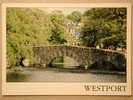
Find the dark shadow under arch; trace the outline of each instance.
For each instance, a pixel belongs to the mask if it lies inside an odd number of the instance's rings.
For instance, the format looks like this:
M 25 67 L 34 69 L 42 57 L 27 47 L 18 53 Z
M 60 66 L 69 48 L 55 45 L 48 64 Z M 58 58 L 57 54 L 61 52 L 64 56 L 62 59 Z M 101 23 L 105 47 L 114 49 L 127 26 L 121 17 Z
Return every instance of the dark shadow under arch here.
M 103 60 L 105 61 L 97 61 L 90 66 L 89 69 L 100 70 L 105 70 L 110 71 L 113 70 L 111 71 L 115 70 L 116 71 L 117 70 L 117 66 L 110 61 Z

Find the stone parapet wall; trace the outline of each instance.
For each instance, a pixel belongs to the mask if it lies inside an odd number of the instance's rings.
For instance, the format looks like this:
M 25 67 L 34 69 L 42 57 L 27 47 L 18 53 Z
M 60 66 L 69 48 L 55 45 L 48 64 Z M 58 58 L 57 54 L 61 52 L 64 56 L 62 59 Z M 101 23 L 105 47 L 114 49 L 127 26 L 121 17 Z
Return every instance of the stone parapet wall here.
M 88 66 L 88 67 L 96 62 L 108 61 L 117 66 L 125 66 L 126 64 L 126 59 L 124 54 L 116 51 L 101 49 L 92 48 L 88 47 L 74 46 L 61 45 L 57 46 L 33 46 L 33 49 L 34 55 L 36 59 L 36 63 L 45 64 L 47 65 L 51 63 L 53 59 L 59 56 L 66 56 L 72 58 L 79 63 L 79 65 L 83 66 L 85 66 L 83 67 Z

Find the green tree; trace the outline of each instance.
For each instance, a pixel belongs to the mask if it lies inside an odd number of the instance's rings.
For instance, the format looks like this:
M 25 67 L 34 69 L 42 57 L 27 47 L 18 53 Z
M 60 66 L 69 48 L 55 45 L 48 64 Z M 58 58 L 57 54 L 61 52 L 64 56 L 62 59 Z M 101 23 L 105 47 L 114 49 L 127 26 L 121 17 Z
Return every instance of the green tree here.
M 73 11 L 72 13 L 67 16 L 67 18 L 71 20 L 76 23 L 79 23 L 81 21 L 82 17 L 82 15 L 80 11 Z
M 63 44 L 67 42 L 65 38 L 66 26 L 65 24 L 66 20 L 65 16 L 64 15 L 61 11 L 53 11 L 50 15 L 50 19 L 52 24 L 51 29 L 51 35 L 49 39 L 48 39 L 50 43 L 55 44 Z
M 81 29 L 81 37 L 80 35 L 83 45 L 84 45 L 92 47 L 96 47 L 98 45 L 102 47 L 100 48 L 109 48 L 113 49 L 120 48 L 126 48 L 126 8 L 94 8 L 89 10 L 84 13 L 84 19 L 83 21 L 84 25 Z
M 32 47 L 28 45 L 30 44 L 31 45 L 39 44 L 43 44 L 47 45 L 49 42 L 46 40 L 48 39 L 50 35 L 49 35 L 51 31 L 49 25 L 51 24 L 50 19 L 47 15 L 47 13 L 37 9 L 25 8 L 7 8 L 7 12 L 6 17 L 7 21 L 6 26 L 6 30 L 7 48 L 7 58 L 8 66 L 12 67 L 21 65 L 22 60 L 26 58 L 31 59 L 32 54 Z

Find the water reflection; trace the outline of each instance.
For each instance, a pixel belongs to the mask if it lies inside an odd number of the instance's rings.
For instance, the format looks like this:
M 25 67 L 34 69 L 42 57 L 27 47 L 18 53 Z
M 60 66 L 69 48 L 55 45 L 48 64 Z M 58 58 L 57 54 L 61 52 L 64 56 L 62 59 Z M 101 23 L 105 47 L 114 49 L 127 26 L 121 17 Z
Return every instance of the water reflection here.
M 17 72 L 7 72 L 7 82 L 109 82 L 122 83 L 126 82 L 126 75 L 124 74 L 109 74 L 103 73 L 105 74 L 93 72 L 89 71 L 91 72 L 86 72 L 83 70 L 78 70 L 74 69 L 70 71 L 70 69 L 66 68 L 68 69 L 52 68 L 45 68 L 41 69 L 33 68 L 25 68 L 23 71 L 19 72 L 15 73 Z
M 20 72 L 8 72 L 7 75 L 7 82 L 24 82 L 29 81 L 30 75 L 32 74 L 28 74 Z

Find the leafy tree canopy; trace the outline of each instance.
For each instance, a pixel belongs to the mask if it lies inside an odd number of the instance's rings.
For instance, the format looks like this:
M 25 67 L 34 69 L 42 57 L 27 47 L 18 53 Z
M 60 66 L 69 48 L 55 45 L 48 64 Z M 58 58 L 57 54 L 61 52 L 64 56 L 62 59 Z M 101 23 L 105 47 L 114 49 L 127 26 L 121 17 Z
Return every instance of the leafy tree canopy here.
M 74 22 L 79 23 L 81 20 L 82 16 L 81 12 L 77 11 L 73 11 L 72 13 L 67 16 L 67 18 L 73 21 Z
M 85 12 L 84 15 L 83 21 L 84 25 L 81 29 L 81 38 L 83 45 L 92 47 L 96 47 L 98 45 L 102 48 L 109 48 L 113 49 L 120 48 L 126 48 L 126 8 L 94 8 Z

